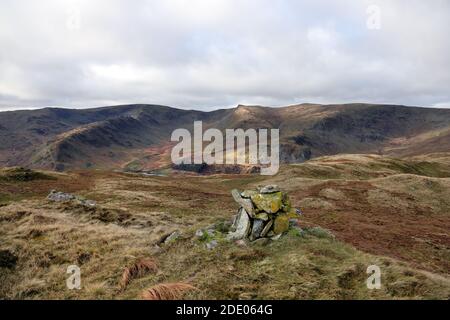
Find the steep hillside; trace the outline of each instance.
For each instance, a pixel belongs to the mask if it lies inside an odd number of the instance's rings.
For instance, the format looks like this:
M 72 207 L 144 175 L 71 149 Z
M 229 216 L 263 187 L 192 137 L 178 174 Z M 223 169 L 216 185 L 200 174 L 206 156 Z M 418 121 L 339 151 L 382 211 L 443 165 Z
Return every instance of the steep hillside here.
M 229 128 L 280 128 L 281 161 L 285 163 L 296 163 L 321 156 L 343 153 L 373 153 L 397 156 L 407 156 L 450 151 L 450 110 L 386 105 L 357 104 L 337 105 L 302 104 L 279 108 L 240 105 L 236 108 L 205 112 L 178 109 L 154 105 L 130 105 L 78 110 L 50 108 L 27 111 L 0 112 L 0 166 L 20 165 L 30 167 L 63 170 L 77 168 L 132 168 L 137 170 L 170 166 L 170 135 L 175 128 L 186 128 L 192 131 L 193 121 L 203 120 L 204 129 L 213 127 L 222 130 Z
M 180 127 L 191 127 L 194 121 L 217 117 L 221 111 L 209 113 L 181 110 L 164 106 L 148 105 L 129 105 L 81 110 L 47 108 L 39 110 L 7 112 L 0 113 L 0 165 L 4 166 L 21 165 L 30 167 L 63 169 L 72 168 L 106 167 L 110 168 L 121 167 L 126 163 L 140 156 L 147 156 L 146 148 L 166 144 L 170 139 L 170 135 L 173 130 Z

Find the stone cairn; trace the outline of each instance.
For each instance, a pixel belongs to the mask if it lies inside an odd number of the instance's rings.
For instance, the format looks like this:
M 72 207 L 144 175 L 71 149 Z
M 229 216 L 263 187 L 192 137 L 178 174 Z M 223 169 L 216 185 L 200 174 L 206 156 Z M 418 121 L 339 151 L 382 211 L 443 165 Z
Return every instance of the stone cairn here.
M 246 190 L 240 193 L 236 188 L 231 192 L 234 199 L 240 206 L 230 231 L 226 238 L 231 241 L 245 239 L 252 241 L 262 238 L 278 239 L 282 234 L 288 230 L 290 226 L 290 222 L 296 222 L 301 214 L 301 211 L 292 207 L 288 195 L 280 190 L 278 186 L 274 185 L 269 185 L 253 190 Z

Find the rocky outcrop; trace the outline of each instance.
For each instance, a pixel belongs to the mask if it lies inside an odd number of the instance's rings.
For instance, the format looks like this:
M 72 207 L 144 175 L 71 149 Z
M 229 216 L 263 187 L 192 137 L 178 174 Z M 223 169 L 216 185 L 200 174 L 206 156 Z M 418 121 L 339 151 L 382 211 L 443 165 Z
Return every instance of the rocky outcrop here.
M 81 197 L 68 193 L 60 192 L 62 191 L 51 190 L 51 191 L 47 197 L 48 201 L 59 202 L 64 202 L 68 201 L 75 200 L 81 204 L 82 205 L 88 207 L 94 207 L 96 206 L 96 202 L 92 200 L 85 199 Z
M 228 234 L 227 239 L 232 241 L 246 239 L 253 241 L 263 238 L 269 238 L 276 239 L 290 228 L 290 221 L 300 218 L 301 212 L 299 209 L 293 208 L 288 195 L 280 190 L 278 186 L 274 185 L 268 185 L 255 190 L 246 190 L 240 193 L 237 189 L 231 191 L 234 199 L 240 206 L 238 213 Z

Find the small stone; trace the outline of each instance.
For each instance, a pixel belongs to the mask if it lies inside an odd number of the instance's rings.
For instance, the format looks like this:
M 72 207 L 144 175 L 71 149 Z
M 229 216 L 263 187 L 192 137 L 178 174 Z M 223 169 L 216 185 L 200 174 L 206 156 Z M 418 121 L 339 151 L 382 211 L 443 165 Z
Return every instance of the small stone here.
M 245 240 L 241 239 L 239 240 L 238 240 L 234 243 L 237 245 L 243 247 L 247 246 L 247 242 Z
M 263 237 L 264 237 L 268 234 L 270 229 L 272 226 L 274 222 L 273 220 L 269 220 L 269 221 L 265 226 L 261 232 L 260 236 Z
M 282 234 L 277 234 L 279 235 L 276 235 L 272 237 L 271 236 L 271 240 L 275 241 L 279 239 L 280 238 Z
M 217 248 L 218 242 L 215 240 L 213 240 L 207 243 L 206 244 L 206 248 L 209 250 L 211 250 L 215 248 L 216 246 Z
M 257 239 L 251 242 L 252 245 L 264 246 L 267 245 L 270 240 L 267 238 L 261 238 Z
M 269 220 L 269 215 L 267 213 L 263 212 L 256 214 L 254 218 L 257 219 L 259 219 L 265 221 Z
M 155 255 L 160 253 L 164 251 L 164 250 L 160 245 L 156 244 L 155 244 L 151 247 L 150 248 L 150 253 Z
M 264 226 L 264 220 L 254 219 L 251 233 L 249 238 L 251 242 L 252 241 L 260 237 L 261 231 L 263 230 Z
M 81 200 L 82 205 L 89 207 L 94 207 L 96 206 L 96 202 L 92 200 Z
M 268 194 L 278 192 L 280 191 L 279 187 L 276 185 L 268 185 L 259 189 L 259 193 L 264 194 Z
M 227 238 L 227 239 L 232 241 L 242 239 L 246 237 L 249 231 L 250 227 L 250 221 L 249 216 L 244 208 L 240 208 L 238 215 L 235 222 L 235 232 L 228 233 Z
M 244 292 L 240 294 L 238 298 L 240 300 L 252 300 L 256 298 L 257 296 L 257 294 L 250 292 Z
M 177 231 L 176 231 L 172 233 L 164 240 L 164 244 L 168 244 L 175 241 L 180 237 L 180 233 Z
M 211 226 L 207 228 L 209 229 L 200 229 L 196 230 L 195 235 L 197 238 L 212 237 L 216 234 L 216 233 L 215 229 L 212 229 Z
M 204 230 L 202 229 L 198 229 L 197 231 L 196 229 L 195 236 L 198 238 L 202 238 L 204 235 Z
M 242 197 L 245 198 L 249 198 L 253 195 L 257 194 L 257 191 L 253 190 L 244 190 L 241 194 Z

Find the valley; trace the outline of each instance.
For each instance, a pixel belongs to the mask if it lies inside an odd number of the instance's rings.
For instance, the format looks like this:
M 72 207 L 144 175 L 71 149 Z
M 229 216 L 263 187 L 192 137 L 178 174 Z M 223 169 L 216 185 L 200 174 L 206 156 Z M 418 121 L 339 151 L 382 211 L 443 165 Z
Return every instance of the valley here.
M 154 105 L 128 105 L 86 109 L 71 109 L 49 108 L 34 110 L 0 112 L 0 166 L 20 166 L 61 171 L 77 169 L 130 170 L 135 171 L 144 170 L 171 169 L 170 152 L 175 143 L 171 142 L 171 135 L 174 130 L 184 128 L 193 133 L 193 121 L 203 121 L 203 131 L 214 127 L 225 133 L 225 129 L 280 129 L 280 163 L 298 163 L 321 156 L 345 153 L 368 153 L 398 157 L 444 152 L 450 151 L 450 109 L 435 109 L 390 105 L 354 104 L 332 105 L 300 104 L 277 108 L 239 105 L 235 108 L 205 112 Z

